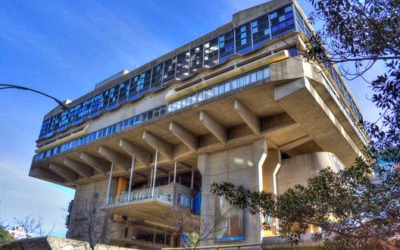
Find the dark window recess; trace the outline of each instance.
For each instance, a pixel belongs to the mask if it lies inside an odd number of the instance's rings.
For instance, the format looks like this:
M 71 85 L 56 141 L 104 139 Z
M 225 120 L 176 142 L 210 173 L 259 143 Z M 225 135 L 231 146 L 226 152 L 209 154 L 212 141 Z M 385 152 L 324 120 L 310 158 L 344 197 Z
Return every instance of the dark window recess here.
M 201 45 L 191 49 L 190 54 L 190 69 L 189 74 L 192 75 L 197 69 L 202 67 L 203 65 L 203 45 Z
M 221 63 L 225 61 L 231 56 L 234 54 L 234 32 L 233 30 L 229 32 L 228 32 L 223 35 L 222 34 L 219 38 L 219 50 L 220 58 L 219 62 Z
M 235 29 L 236 52 L 236 53 L 240 54 L 244 54 L 252 49 L 251 38 L 251 34 L 250 23 L 247 23 Z
M 292 4 L 287 6 L 279 9 L 269 14 L 270 23 L 271 23 L 272 38 L 273 38 L 277 37 L 294 30 L 295 28 L 293 11 Z
M 187 51 L 177 56 L 177 60 L 176 75 L 176 79 L 179 80 L 185 79 L 185 78 L 189 76 L 189 65 L 190 55 L 190 51 Z
M 164 83 L 175 78 L 175 72 L 176 62 L 177 58 L 175 57 L 172 59 L 166 60 L 164 66 L 163 81 Z
M 108 108 L 109 110 L 116 108 L 118 102 L 118 98 L 120 85 L 117 85 L 110 89 L 109 99 Z
M 211 67 L 217 64 L 218 64 L 218 53 L 219 55 L 218 48 L 218 38 L 216 38 L 204 44 L 204 65 L 207 67 Z
M 258 18 L 250 23 L 250 26 L 252 30 L 253 40 L 253 49 L 255 49 L 261 46 L 262 44 L 271 39 L 271 32 L 269 24 L 268 15 L 265 15 Z
M 109 88 L 108 90 L 104 91 L 101 96 L 100 101 L 100 103 L 98 111 L 101 112 L 104 110 L 106 110 L 108 106 L 109 97 L 110 93 L 110 92 Z
M 126 101 L 127 100 L 130 86 L 130 80 L 128 79 L 120 84 L 120 87 L 118 97 L 118 102 L 119 104 Z
M 163 78 L 163 63 L 160 63 L 160 64 L 154 67 L 153 67 L 152 71 L 151 84 L 150 88 L 153 89 L 158 88 L 161 86 Z

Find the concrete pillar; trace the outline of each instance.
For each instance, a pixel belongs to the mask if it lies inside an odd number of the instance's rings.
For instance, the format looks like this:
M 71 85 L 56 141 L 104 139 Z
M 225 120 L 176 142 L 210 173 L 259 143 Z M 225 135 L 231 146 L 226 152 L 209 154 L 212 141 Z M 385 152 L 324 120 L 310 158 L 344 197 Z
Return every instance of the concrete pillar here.
M 241 185 L 251 190 L 259 191 L 262 175 L 261 170 L 265 160 L 267 152 L 267 144 L 265 140 L 259 140 L 253 143 L 221 152 L 198 155 L 198 163 L 197 167 L 202 175 L 202 190 L 201 225 L 202 235 L 207 234 L 206 230 L 215 226 L 216 216 L 216 197 L 210 193 L 210 187 L 212 183 L 227 181 L 237 185 Z M 244 243 L 261 243 L 261 216 L 257 215 L 252 215 L 245 209 L 243 216 L 243 221 Z M 204 240 L 200 245 L 211 245 L 215 244 L 215 233 L 211 233 L 208 239 Z M 228 244 L 226 242 L 221 244 Z

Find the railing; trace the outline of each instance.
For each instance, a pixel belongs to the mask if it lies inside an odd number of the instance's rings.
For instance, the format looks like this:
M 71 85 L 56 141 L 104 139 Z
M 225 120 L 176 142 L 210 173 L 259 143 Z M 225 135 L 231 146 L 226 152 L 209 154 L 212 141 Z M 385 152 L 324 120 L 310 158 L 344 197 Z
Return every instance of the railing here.
M 114 197 L 110 197 L 107 204 L 107 200 L 105 201 L 105 205 L 109 205 L 124 204 L 133 202 L 137 201 L 141 201 L 155 199 L 161 200 L 172 203 L 172 199 L 173 193 L 171 192 L 164 192 L 158 188 L 154 188 L 154 193 L 152 189 L 148 189 L 138 190 L 131 191 L 130 195 L 128 195 L 128 192 L 122 192 L 118 199 Z
M 236 250 L 245 249 L 262 249 L 261 244 L 235 244 L 231 245 L 222 245 L 204 246 L 197 246 L 195 249 L 219 250 L 222 249 L 238 249 Z M 195 248 L 185 247 L 177 247 L 175 248 L 162 248 L 162 250 L 184 250 L 193 249 Z
M 178 206 L 193 209 L 193 198 L 191 194 L 191 190 L 187 187 L 177 183 L 155 187 L 154 191 L 150 188 L 136 190 L 132 190 L 129 195 L 127 191 L 121 193 L 118 198 L 114 197 L 110 197 L 104 201 L 106 206 L 112 205 L 124 204 L 142 201 L 151 200 L 159 200 L 173 204 Z

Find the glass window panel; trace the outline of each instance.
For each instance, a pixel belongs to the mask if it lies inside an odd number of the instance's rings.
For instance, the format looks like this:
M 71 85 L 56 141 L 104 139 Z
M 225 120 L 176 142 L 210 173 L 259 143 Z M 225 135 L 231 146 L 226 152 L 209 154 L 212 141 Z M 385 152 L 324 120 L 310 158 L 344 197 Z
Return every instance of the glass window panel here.
M 250 23 L 248 23 L 236 29 L 235 28 L 236 44 L 236 53 L 245 53 L 251 50 L 251 34 Z
M 176 74 L 176 78 L 177 80 L 181 80 L 189 76 L 189 65 L 190 55 L 190 51 L 187 51 L 177 56 L 177 61 Z
M 129 93 L 130 85 L 130 80 L 128 79 L 121 83 L 120 86 L 118 97 L 118 103 L 120 103 L 126 101 L 127 98 Z
M 226 61 L 229 57 L 233 55 L 234 51 L 234 31 L 230 31 L 219 37 L 219 48 L 220 58 L 220 62 L 222 62 Z
M 154 67 L 153 67 L 152 71 L 151 84 L 151 88 L 159 88 L 161 85 L 163 78 L 163 63 L 160 63 L 160 64 Z
M 175 78 L 175 74 L 176 60 L 177 60 L 175 56 L 173 59 L 166 60 L 164 66 L 163 81 L 164 83 L 170 80 Z
M 197 69 L 202 67 L 203 65 L 203 45 L 201 45 L 197 47 L 191 49 L 190 54 L 190 75 L 192 75 Z
M 218 53 L 219 55 L 218 48 L 218 39 L 216 38 L 204 44 L 204 65 L 207 66 L 211 67 L 217 64 L 218 64 Z

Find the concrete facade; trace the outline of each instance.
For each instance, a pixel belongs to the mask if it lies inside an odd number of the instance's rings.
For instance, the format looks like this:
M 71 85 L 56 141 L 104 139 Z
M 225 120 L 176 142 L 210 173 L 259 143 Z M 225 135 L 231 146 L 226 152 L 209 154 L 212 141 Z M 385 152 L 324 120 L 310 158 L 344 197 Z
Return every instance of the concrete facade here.
M 69 238 L 84 240 L 95 237 L 108 244 L 128 247 L 148 249 L 185 246 L 189 233 L 197 232 L 205 238 L 200 245 L 257 244 L 258 248 L 278 244 L 276 230 L 262 231 L 261 224 L 266 218 L 234 210 L 210 193 L 210 185 L 215 182 L 227 181 L 254 191 L 264 191 L 279 194 L 296 184 L 304 184 L 320 170 L 328 167 L 337 169 L 350 166 L 357 156 L 362 156 L 362 150 L 368 138 L 362 128 L 357 126 L 360 113 L 343 80 L 335 74 L 336 68 L 326 69 L 324 65 L 303 61 L 299 52 L 304 48 L 308 24 L 303 22 L 304 16 L 295 0 L 269 2 L 234 14 L 231 22 L 200 38 L 137 69 L 106 80 L 93 91 L 69 104 L 72 110 L 82 103 L 94 103 L 97 95 L 106 100 L 109 108 L 84 111 L 94 114 L 78 120 L 70 112 L 69 127 L 52 131 L 52 127 L 45 127 L 46 132 L 38 141 L 38 148 L 31 167 L 30 176 L 74 188 L 76 193 L 67 224 Z M 167 76 L 172 68 L 169 59 L 179 61 L 182 57 L 187 59 L 175 64 L 174 79 L 152 85 L 162 67 L 162 76 Z M 56 123 L 61 111 L 59 106 L 44 117 Z M 144 92 L 137 79 L 148 74 L 148 88 Z M 121 90 L 128 83 L 135 92 L 121 95 Z M 118 87 L 119 92 L 114 99 L 103 95 Z M 86 228 L 94 223 L 97 227 L 94 233 Z M 233 34 L 232 48 L 228 46 L 230 37 L 225 34 Z M 206 64 L 214 56 L 218 62 L 214 64 Z M 188 72 L 178 76 L 178 67 Z M 225 207 L 229 216 L 220 216 Z M 318 230 L 310 226 L 308 234 Z M 216 224 L 224 226 L 218 230 Z M 262 28 L 264 33 L 257 33 Z

